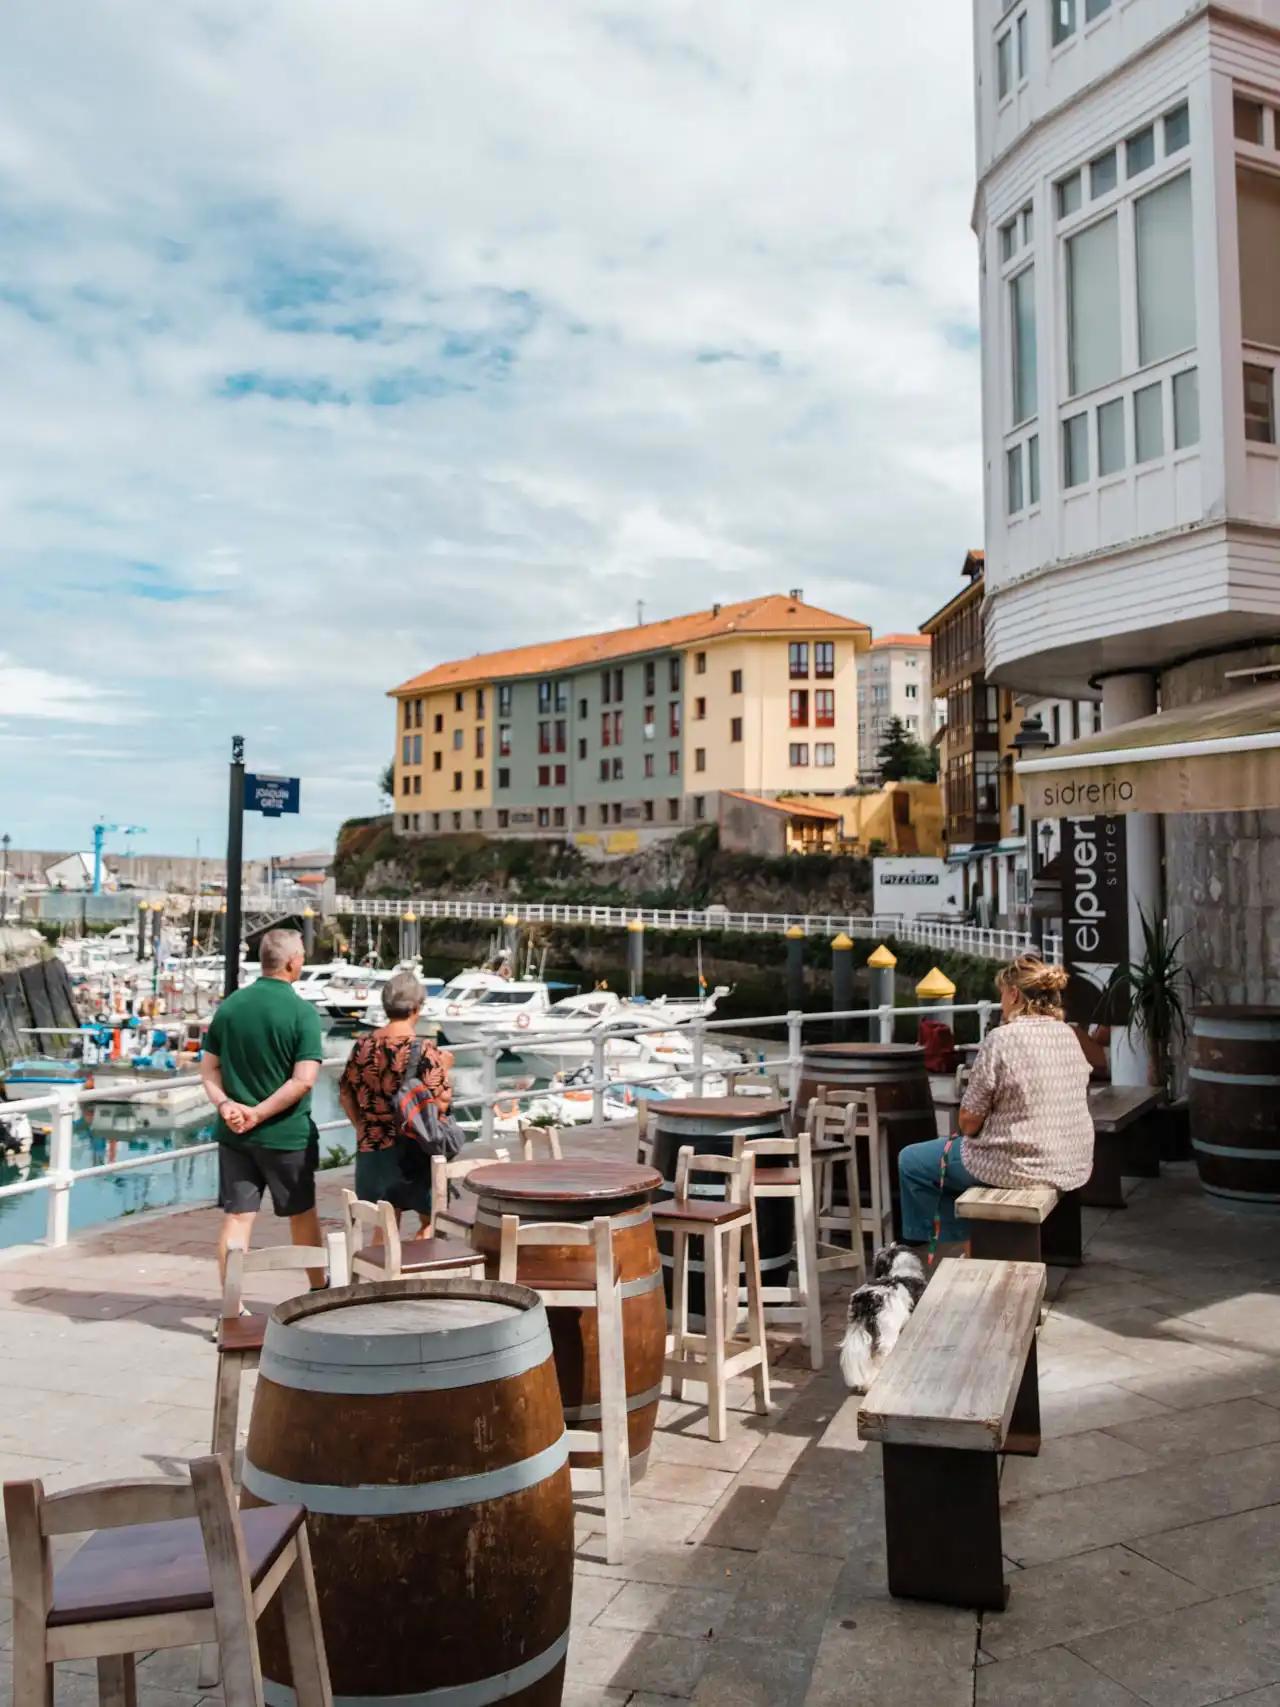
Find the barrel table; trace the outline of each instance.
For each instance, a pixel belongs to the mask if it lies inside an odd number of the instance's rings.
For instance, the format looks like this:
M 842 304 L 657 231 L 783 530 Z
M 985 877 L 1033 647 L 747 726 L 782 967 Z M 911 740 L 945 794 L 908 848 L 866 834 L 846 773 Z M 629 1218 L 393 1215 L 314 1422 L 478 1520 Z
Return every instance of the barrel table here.
M 499 1702 L 517 1707 L 557 1707 L 561 1701 L 572 1589 L 573 1519 L 564 1428 L 546 1311 L 532 1290 L 476 1279 L 411 1278 L 302 1296 L 276 1307 L 268 1322 L 243 1471 L 244 1506 L 295 1502 L 305 1505 L 334 1699 L 361 1702 Z M 293 1703 L 282 1628 L 273 1605 L 262 1623 L 264 1698 L 274 1707 Z
M 938 1130 L 924 1050 L 920 1045 L 865 1043 L 815 1043 L 803 1047 L 795 1113 L 802 1120 L 809 1101 L 824 1084 L 833 1091 L 875 1090 L 880 1130 L 887 1149 L 895 1237 L 901 1238 L 901 1213 L 897 1162 L 901 1150 L 911 1144 L 937 1138 Z M 859 1178 L 866 1183 L 872 1177 L 865 1142 L 859 1142 Z
M 1188 1056 L 1191 1142 L 1203 1186 L 1210 1194 L 1246 1205 L 1275 1210 L 1280 1204 L 1280 1006 L 1205 1006 L 1191 1009 Z
M 738 1133 L 749 1139 L 783 1138 L 789 1107 L 785 1101 L 750 1096 L 736 1097 L 674 1099 L 654 1102 L 653 1162 L 662 1177 L 664 1199 L 673 1196 L 679 1148 L 688 1146 L 701 1153 L 731 1156 Z M 793 1261 L 794 1213 L 790 1200 L 759 1199 L 756 1211 L 761 1278 L 764 1286 L 784 1286 Z M 699 1327 L 706 1319 L 702 1263 L 689 1262 L 689 1317 Z M 659 1242 L 668 1306 L 672 1303 L 672 1234 L 662 1233 Z M 692 1195 L 724 1199 L 727 1182 L 708 1175 L 699 1180 L 695 1171 Z M 786 1157 L 760 1157 L 759 1168 L 784 1165 Z M 745 1275 L 740 1274 L 740 1284 L 745 1286 Z
M 612 1220 L 615 1270 L 621 1282 L 631 1479 L 637 1482 L 645 1472 L 661 1394 L 666 1342 L 666 1319 L 660 1266 L 650 1203 L 662 1180 L 653 1169 L 629 1163 L 576 1158 L 528 1163 L 498 1163 L 474 1169 L 464 1183 L 479 1199 L 472 1238 L 492 1275 L 498 1271 L 501 1217 L 514 1214 L 526 1222 L 584 1222 L 603 1215 Z M 600 1416 L 599 1370 L 595 1311 L 553 1307 L 548 1312 L 566 1422 L 590 1429 Z M 518 1279 L 534 1286 L 594 1286 L 594 1260 L 589 1246 L 530 1246 L 518 1251 Z M 574 1455 L 574 1465 L 599 1466 L 598 1455 Z

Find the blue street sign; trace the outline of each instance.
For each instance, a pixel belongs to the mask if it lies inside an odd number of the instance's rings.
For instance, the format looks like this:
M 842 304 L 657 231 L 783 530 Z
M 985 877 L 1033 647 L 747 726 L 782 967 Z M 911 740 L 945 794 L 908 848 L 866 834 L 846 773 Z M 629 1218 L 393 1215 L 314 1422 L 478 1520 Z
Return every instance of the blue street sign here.
M 244 805 L 246 810 L 259 812 L 267 817 L 278 817 L 284 814 L 297 814 L 300 810 L 300 778 L 265 776 L 246 773 L 244 780 Z

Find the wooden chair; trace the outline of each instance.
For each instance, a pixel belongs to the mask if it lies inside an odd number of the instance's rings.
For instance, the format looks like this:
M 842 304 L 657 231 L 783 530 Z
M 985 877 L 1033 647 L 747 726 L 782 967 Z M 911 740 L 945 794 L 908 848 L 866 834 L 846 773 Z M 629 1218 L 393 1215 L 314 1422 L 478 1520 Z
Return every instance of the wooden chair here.
M 854 1270 L 860 1281 L 866 1278 L 857 1138 L 859 1104 L 851 1099 L 843 1109 L 819 1095 L 810 1100 L 806 1120 L 813 1148 L 816 1267 L 819 1273 L 837 1270 Z M 846 1195 L 843 1205 L 836 1201 L 836 1182 L 843 1171 Z
M 244 1282 L 246 1275 L 323 1269 L 331 1286 L 346 1285 L 350 1274 L 346 1245 L 339 1231 L 328 1232 L 323 1248 L 288 1245 L 246 1249 L 233 1248 L 228 1252 L 217 1341 L 218 1359 L 211 1443 L 212 1452 L 225 1454 L 234 1467 L 239 1422 L 240 1390 L 244 1370 L 258 1365 L 268 1320 L 267 1312 L 242 1314 Z
M 460 1157 L 450 1161 L 439 1155 L 431 1157 L 431 1213 L 429 1223 L 429 1237 L 443 1237 L 471 1242 L 472 1222 L 450 1212 L 450 1204 L 454 1199 L 452 1182 L 465 1180 L 475 1169 L 494 1163 L 510 1161 L 510 1151 L 499 1147 L 491 1157 Z M 475 1199 L 466 1194 L 457 1201 L 468 1202 L 473 1215 Z
M 792 1165 L 761 1168 L 757 1165 L 754 1188 L 755 1199 L 790 1200 L 794 1207 L 794 1223 L 796 1284 L 761 1286 L 761 1297 L 766 1319 L 782 1323 L 799 1322 L 812 1369 L 817 1370 L 824 1364 L 820 1288 L 817 1260 L 813 1164 L 810 1134 L 803 1129 L 791 1137 L 761 1139 L 735 1134 L 734 1157 L 751 1154 L 757 1159 L 773 1155 Z
M 546 1285 L 529 1279 L 518 1282 L 535 1290 L 548 1307 L 595 1311 L 599 1370 L 600 1431 L 579 1427 L 566 1427 L 566 1441 L 571 1453 L 599 1454 L 602 1467 L 571 1468 L 571 1488 L 576 1492 L 603 1495 L 606 1563 L 617 1564 L 623 1558 L 623 1523 L 630 1510 L 630 1454 L 624 1352 L 621 1284 L 614 1269 L 611 1220 L 603 1215 L 587 1223 L 521 1223 L 518 1217 L 504 1214 L 501 1223 L 498 1279 L 516 1283 L 520 1246 L 589 1247 L 594 1249 L 595 1285 Z
M 392 1205 L 383 1199 L 374 1205 L 357 1198 L 353 1192 L 344 1189 L 343 1196 L 346 1245 L 352 1280 L 391 1281 L 403 1276 L 455 1271 L 483 1278 L 483 1258 L 467 1243 L 435 1237 L 402 1241 Z
M 645 1166 L 653 1166 L 653 1158 L 655 1147 L 657 1111 L 647 1100 L 639 1106 L 636 1159 L 638 1164 Z
M 813 1133 L 814 1102 L 841 1112 L 851 1108 L 855 1114 L 847 1141 L 854 1150 L 860 1188 L 862 1184 L 862 1166 L 857 1159 L 864 1151 L 867 1159 L 866 1178 L 869 1202 L 865 1207 L 858 1198 L 861 1233 L 870 1238 L 872 1254 L 893 1240 L 893 1209 L 889 1170 L 889 1148 L 880 1122 L 875 1089 L 833 1089 L 820 1085 L 815 1099 L 810 1102 L 806 1117 Z M 815 1193 L 818 1203 L 818 1236 L 821 1241 L 824 1232 L 841 1232 L 849 1236 L 849 1217 L 834 1205 L 833 1157 L 820 1158 L 815 1150 Z M 839 1141 L 842 1147 L 846 1141 L 842 1127 Z
M 302 1506 L 270 1506 L 238 1513 L 227 1458 L 217 1456 L 192 1461 L 189 1482 L 156 1479 L 92 1485 L 47 1496 L 40 1480 L 5 1483 L 4 1495 L 13 1581 L 14 1702 L 21 1707 L 53 1707 L 55 1663 L 96 1658 L 100 1707 L 135 1707 L 135 1655 L 149 1650 L 216 1644 L 220 1652 L 225 1707 L 264 1707 L 256 1624 L 266 1606 L 279 1594 L 297 1707 L 333 1707 Z M 53 1569 L 51 1538 L 95 1531 L 64 1567 Z
M 539 1159 L 536 1152 L 540 1149 L 546 1152 L 546 1159 L 561 1160 L 563 1156 L 559 1127 L 543 1126 L 523 1122 L 518 1126 L 523 1160 L 527 1162 Z
M 690 1145 L 678 1151 L 674 1199 L 654 1205 L 655 1228 L 673 1235 L 673 1309 L 664 1373 L 673 1380 L 673 1397 L 681 1399 L 686 1378 L 705 1380 L 708 1393 L 708 1432 L 712 1441 L 724 1441 L 727 1427 L 727 1380 L 752 1370 L 757 1411 L 767 1416 L 770 1406 L 769 1372 L 754 1204 L 755 1156 L 750 1153 L 729 1157 L 696 1153 Z M 689 1241 L 696 1238 L 703 1242 L 704 1334 L 692 1334 L 688 1325 Z M 725 1199 L 690 1195 L 690 1178 L 693 1173 L 719 1175 L 725 1179 Z M 746 1275 L 747 1339 L 736 1338 L 739 1314 L 738 1291 L 739 1251 Z

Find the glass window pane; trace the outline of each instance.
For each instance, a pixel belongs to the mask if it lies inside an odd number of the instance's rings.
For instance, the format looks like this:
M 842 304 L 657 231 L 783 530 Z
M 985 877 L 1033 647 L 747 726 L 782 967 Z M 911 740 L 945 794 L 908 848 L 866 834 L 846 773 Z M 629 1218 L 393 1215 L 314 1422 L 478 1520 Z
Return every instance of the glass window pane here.
M 1236 95 L 1233 104 L 1234 132 L 1236 139 L 1261 146 L 1263 142 L 1263 108 L 1261 103 Z
M 1011 221 L 1000 228 L 999 234 L 1000 240 L 1000 255 L 1002 263 L 1009 261 L 1015 252 L 1015 223 Z
M 1135 439 L 1135 461 L 1140 464 L 1160 457 L 1164 454 L 1162 384 L 1157 383 L 1137 390 L 1134 395 Z
M 1013 422 L 1015 426 L 1037 414 L 1037 363 L 1035 301 L 1035 268 L 1030 266 L 1010 282 L 1010 300 L 1012 343 L 1012 388 Z
M 1118 219 L 1114 214 L 1067 240 L 1067 303 L 1069 394 L 1077 395 L 1118 378 L 1121 371 L 1120 302 L 1118 255 Z
M 1024 246 L 1030 244 L 1034 237 L 1034 211 L 1032 206 L 1028 205 L 1021 213 L 1021 241 Z
M 1074 33 L 1076 26 L 1076 0 L 1049 0 L 1051 17 L 1051 38 L 1054 46 L 1060 45 Z
M 1198 384 L 1198 369 L 1192 368 L 1175 375 L 1173 381 L 1174 431 L 1174 448 L 1178 450 L 1197 445 L 1200 439 Z
M 1155 138 L 1153 126 L 1149 126 L 1127 139 L 1126 145 L 1126 172 L 1130 178 L 1148 169 L 1155 163 Z
M 1272 371 L 1266 367 L 1246 363 L 1244 371 L 1245 411 L 1245 435 L 1247 440 L 1270 444 L 1275 442 Z
M 1006 452 L 1006 460 L 1007 514 L 1014 515 L 1023 509 L 1022 457 L 1022 449 L 1019 444 Z
M 1039 436 L 1034 434 L 1027 442 L 1027 467 L 1028 501 L 1031 506 L 1037 505 L 1040 500 Z
M 1189 107 L 1186 103 L 1166 114 L 1164 120 L 1164 144 L 1166 156 L 1172 154 L 1189 145 L 1190 133 Z
M 1248 342 L 1280 346 L 1280 294 L 1274 284 L 1280 276 L 1280 179 L 1242 165 L 1237 167 L 1238 236 L 1243 338 Z
M 1088 430 L 1088 415 L 1083 413 L 1063 421 L 1063 472 L 1064 486 L 1069 488 L 1085 483 L 1089 477 Z
M 1090 163 L 1090 188 L 1091 198 L 1095 199 L 1115 189 L 1118 181 L 1116 149 L 1112 148 Z
M 1086 0 L 1085 11 L 1085 23 L 1092 21 L 1110 9 L 1112 0 Z
M 1059 181 L 1057 187 L 1059 219 L 1065 218 L 1078 210 L 1082 204 L 1082 180 L 1080 172 L 1076 172 Z
M 1016 61 L 1017 75 L 1019 82 L 1025 79 L 1028 73 L 1029 56 L 1028 51 L 1028 15 L 1024 13 L 1017 18 L 1015 26 L 1016 44 Z
M 1117 398 L 1101 406 L 1098 411 L 1098 473 L 1103 476 L 1117 472 L 1125 467 L 1124 400 Z
M 1012 34 L 1007 32 L 997 39 L 996 52 L 997 94 L 1002 101 L 1010 92 L 1012 80 Z
M 1135 235 L 1138 311 L 1139 363 L 1144 366 L 1196 345 L 1194 267 L 1190 173 L 1185 173 L 1135 201 Z

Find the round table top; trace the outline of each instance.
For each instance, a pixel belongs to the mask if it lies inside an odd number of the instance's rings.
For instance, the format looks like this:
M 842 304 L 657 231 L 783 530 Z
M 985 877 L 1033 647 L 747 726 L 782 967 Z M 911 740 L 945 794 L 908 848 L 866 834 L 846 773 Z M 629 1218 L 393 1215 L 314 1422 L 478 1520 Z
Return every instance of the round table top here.
M 753 1096 L 664 1099 L 652 1105 L 660 1119 L 668 1116 L 693 1119 L 719 1118 L 736 1119 L 749 1118 L 756 1119 L 776 1117 L 790 1112 L 790 1104 L 784 1100 Z
M 892 1043 L 829 1043 L 825 1044 L 806 1044 L 803 1049 L 803 1059 L 819 1056 L 847 1059 L 880 1056 L 894 1057 L 923 1056 L 923 1046 L 918 1044 Z
M 483 1200 L 487 1197 L 533 1202 L 545 1201 L 578 1202 L 606 1201 L 650 1195 L 662 1186 L 662 1176 L 653 1168 L 631 1163 L 587 1159 L 567 1158 L 525 1163 L 494 1163 L 477 1168 L 465 1178 L 465 1186 Z

